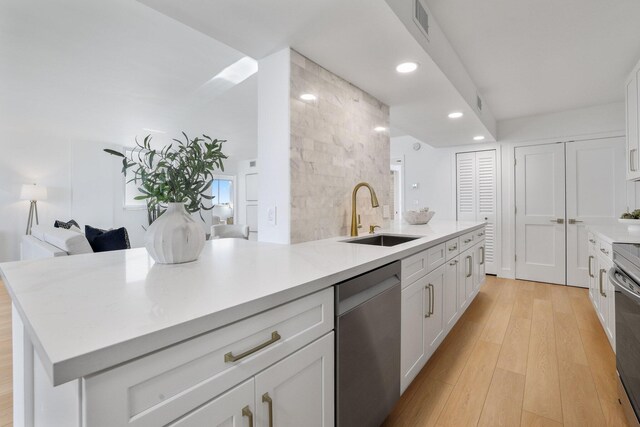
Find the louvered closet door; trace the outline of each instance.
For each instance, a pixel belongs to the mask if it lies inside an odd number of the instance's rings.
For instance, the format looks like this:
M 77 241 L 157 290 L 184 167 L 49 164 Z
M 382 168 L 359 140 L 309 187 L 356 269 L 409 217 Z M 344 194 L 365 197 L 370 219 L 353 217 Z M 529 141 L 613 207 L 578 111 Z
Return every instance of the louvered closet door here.
M 486 272 L 490 274 L 497 274 L 497 268 L 495 258 L 496 222 L 496 150 L 476 152 L 477 199 L 477 210 L 476 221 L 487 221 L 485 239 L 485 258 Z
M 461 153 L 456 154 L 457 190 L 457 219 L 461 221 L 486 221 L 485 250 L 486 272 L 493 275 L 497 272 L 495 243 L 496 237 L 496 150 L 491 150 L 477 152 Z
M 476 167 L 475 152 L 469 153 L 459 153 L 456 155 L 457 165 L 457 219 L 460 221 L 475 221 L 477 209 L 476 184 Z

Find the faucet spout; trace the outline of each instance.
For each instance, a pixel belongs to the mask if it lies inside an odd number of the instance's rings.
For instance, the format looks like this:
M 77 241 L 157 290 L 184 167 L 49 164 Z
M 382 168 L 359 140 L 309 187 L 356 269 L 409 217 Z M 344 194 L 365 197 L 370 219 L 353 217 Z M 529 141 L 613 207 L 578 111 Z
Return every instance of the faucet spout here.
M 365 182 L 359 182 L 354 188 L 352 195 L 352 212 L 351 231 L 350 236 L 358 236 L 357 217 L 357 212 L 356 199 L 358 190 L 362 187 L 368 188 L 371 196 L 371 204 L 373 208 L 379 207 L 379 203 L 375 192 L 371 185 Z

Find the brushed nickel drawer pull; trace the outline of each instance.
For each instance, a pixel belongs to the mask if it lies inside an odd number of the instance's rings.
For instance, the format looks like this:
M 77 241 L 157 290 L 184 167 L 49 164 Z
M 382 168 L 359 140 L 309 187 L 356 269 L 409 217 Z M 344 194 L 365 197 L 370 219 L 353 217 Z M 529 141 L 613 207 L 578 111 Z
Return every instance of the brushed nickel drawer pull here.
M 467 267 L 468 265 L 468 272 L 466 276 L 466 278 L 468 278 L 472 276 L 472 260 L 471 256 L 467 256 L 466 259 L 468 262 Z
M 455 250 L 457 249 L 457 245 L 455 246 L 453 246 L 448 249 L 450 252 Z
M 600 294 L 605 297 L 607 296 L 603 289 L 603 277 L 602 279 L 603 273 L 607 273 L 605 269 L 600 269 L 599 276 L 599 288 Z
M 464 241 L 465 245 L 466 243 L 470 243 L 473 239 L 472 238 L 470 239 L 465 239 Z
M 589 277 L 594 278 L 594 276 L 592 270 L 592 261 L 594 258 L 591 254 L 588 259 L 588 271 Z
M 482 246 L 480 248 L 482 251 L 482 255 L 480 265 L 484 265 L 485 261 L 485 248 L 486 247 Z
M 451 262 L 450 261 L 449 265 L 452 266 L 456 265 L 458 262 L 458 260 L 455 260 Z
M 430 317 L 432 313 L 431 312 L 432 296 L 431 289 L 431 284 L 429 284 L 425 286 L 425 290 L 427 290 L 428 291 L 429 301 L 427 308 L 427 312 L 424 317 L 427 318 L 429 318 Z
M 224 359 L 225 363 L 235 362 L 244 358 L 263 349 L 268 346 L 276 342 L 282 338 L 277 331 L 273 331 L 271 335 L 271 339 L 251 349 L 236 356 L 234 356 L 232 352 L 227 353 L 224 355 Z
M 435 291 L 434 286 L 433 284 L 429 284 L 431 292 L 430 299 L 430 315 L 433 315 L 434 313 L 434 307 Z
M 268 393 L 266 393 L 262 395 L 262 402 L 268 404 L 268 409 L 269 427 L 273 427 L 273 401 L 271 397 L 270 397 Z
M 253 427 L 253 414 L 249 406 L 245 406 L 242 410 L 242 415 L 243 417 L 247 417 L 249 422 L 249 427 Z

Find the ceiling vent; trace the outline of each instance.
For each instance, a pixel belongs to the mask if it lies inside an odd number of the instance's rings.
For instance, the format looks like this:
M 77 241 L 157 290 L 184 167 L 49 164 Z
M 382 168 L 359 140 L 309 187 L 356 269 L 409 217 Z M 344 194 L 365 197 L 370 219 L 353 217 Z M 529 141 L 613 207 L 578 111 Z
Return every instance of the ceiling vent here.
M 425 7 L 420 0 L 414 0 L 414 21 L 418 27 L 428 39 L 429 35 L 429 15 Z
M 476 104 L 478 111 L 482 112 L 483 103 L 482 105 L 482 100 L 478 94 L 476 96 Z

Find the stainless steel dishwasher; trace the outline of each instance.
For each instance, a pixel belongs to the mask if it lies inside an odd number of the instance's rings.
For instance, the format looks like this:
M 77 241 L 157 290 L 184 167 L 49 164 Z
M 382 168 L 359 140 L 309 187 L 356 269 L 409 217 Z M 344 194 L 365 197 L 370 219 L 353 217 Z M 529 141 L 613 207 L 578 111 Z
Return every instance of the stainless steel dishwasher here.
M 400 361 L 401 305 L 400 262 L 394 262 L 336 285 L 335 293 L 336 303 L 336 426 L 341 427 L 378 427 L 392 410 L 400 396 Z

